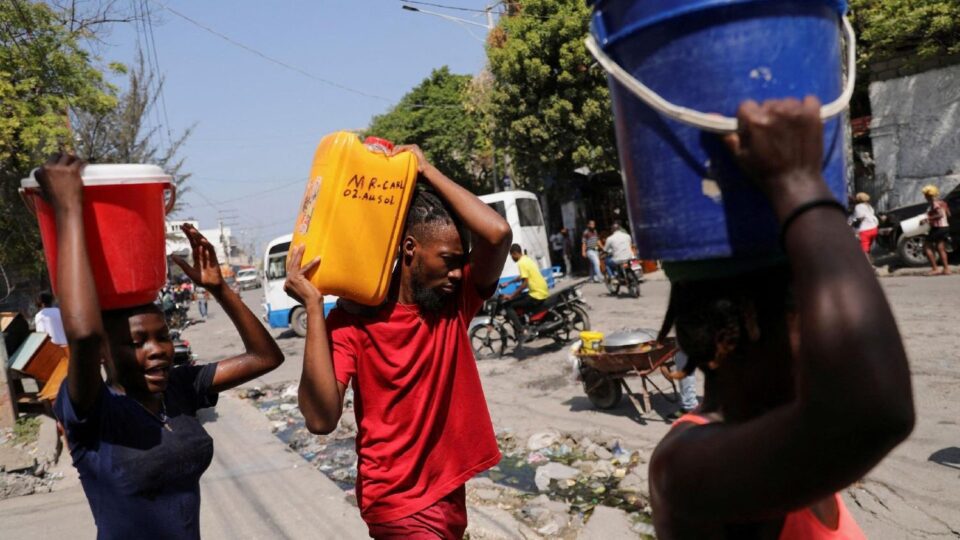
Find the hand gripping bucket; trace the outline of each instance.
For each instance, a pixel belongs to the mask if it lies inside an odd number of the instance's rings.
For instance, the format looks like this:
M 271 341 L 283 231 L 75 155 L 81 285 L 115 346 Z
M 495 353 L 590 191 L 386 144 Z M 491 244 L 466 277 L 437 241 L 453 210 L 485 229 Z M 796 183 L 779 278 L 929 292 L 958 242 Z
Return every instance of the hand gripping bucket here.
M 175 203 L 175 185 L 159 166 L 133 164 L 88 165 L 83 169 L 84 197 L 83 210 L 85 238 L 101 309 L 108 310 L 135 306 L 153 302 L 166 280 L 166 254 L 165 217 Z M 48 271 L 56 294 L 58 253 L 56 222 L 53 208 L 42 197 L 35 176 L 36 170 L 21 182 L 21 194 L 25 202 L 38 219 Z M 165 200 L 166 191 L 170 197 Z
M 837 200 L 845 201 L 844 129 L 839 115 L 846 107 L 853 92 L 855 63 L 853 30 L 843 15 L 847 9 L 845 0 L 596 0 L 587 46 L 608 74 L 619 151 L 632 227 L 641 258 L 671 261 L 773 255 L 779 251 L 777 222 L 766 198 L 743 177 L 727 151 L 719 134 L 736 131 L 736 111 L 742 101 L 815 95 L 825 104 L 821 116 L 825 119 L 823 175 Z M 846 85 L 843 76 L 844 61 L 848 67 Z

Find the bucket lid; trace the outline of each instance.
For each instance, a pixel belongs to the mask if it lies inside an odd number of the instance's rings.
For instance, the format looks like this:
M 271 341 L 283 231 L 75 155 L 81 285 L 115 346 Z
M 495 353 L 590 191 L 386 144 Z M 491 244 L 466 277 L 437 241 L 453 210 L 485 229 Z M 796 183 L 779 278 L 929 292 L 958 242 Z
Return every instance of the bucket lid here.
M 84 167 L 81 177 L 85 186 L 113 185 L 124 184 L 172 183 L 173 177 L 165 173 L 162 168 L 156 165 L 144 164 L 92 164 Z M 27 178 L 21 180 L 21 188 L 39 188 L 35 175 L 38 169 L 34 169 Z

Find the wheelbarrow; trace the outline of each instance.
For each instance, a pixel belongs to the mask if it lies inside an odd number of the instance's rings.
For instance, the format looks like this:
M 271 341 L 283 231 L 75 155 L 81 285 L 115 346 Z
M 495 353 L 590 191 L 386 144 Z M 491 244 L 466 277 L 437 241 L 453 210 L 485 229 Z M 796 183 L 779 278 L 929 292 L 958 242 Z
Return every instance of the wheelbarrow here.
M 668 402 L 675 403 L 680 399 L 675 381 L 670 376 L 670 372 L 674 366 L 674 359 L 679 350 L 675 338 L 667 338 L 660 342 L 654 340 L 623 348 L 590 353 L 580 351 L 574 353 L 579 361 L 579 369 L 584 390 L 591 403 L 597 408 L 606 410 L 614 408 L 619 404 L 625 390 L 628 397 L 643 417 L 651 412 L 651 392 L 660 393 Z M 640 400 L 627 384 L 629 378 L 639 378 L 641 383 Z M 665 392 L 666 384 L 662 387 L 653 380 L 658 373 L 663 377 L 672 392 Z

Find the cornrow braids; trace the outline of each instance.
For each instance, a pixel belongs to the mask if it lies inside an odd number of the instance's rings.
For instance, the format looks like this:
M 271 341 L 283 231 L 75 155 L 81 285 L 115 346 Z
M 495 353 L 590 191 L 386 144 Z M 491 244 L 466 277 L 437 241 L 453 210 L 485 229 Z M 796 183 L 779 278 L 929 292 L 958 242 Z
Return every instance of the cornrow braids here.
M 466 249 L 467 243 L 467 237 L 461 223 L 456 215 L 445 201 L 435 193 L 426 189 L 418 189 L 414 195 L 407 215 L 404 234 L 412 236 L 419 241 L 423 240 L 428 229 L 435 226 L 452 225 L 456 227 Z

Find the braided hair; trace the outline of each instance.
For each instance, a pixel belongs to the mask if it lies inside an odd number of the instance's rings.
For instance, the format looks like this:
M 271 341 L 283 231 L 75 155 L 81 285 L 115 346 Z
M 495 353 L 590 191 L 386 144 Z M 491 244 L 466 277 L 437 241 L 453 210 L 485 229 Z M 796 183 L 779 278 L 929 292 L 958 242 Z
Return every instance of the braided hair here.
M 790 290 L 790 276 L 788 267 L 781 268 L 724 279 L 677 283 L 672 286 L 668 314 L 675 326 L 678 343 L 689 359 L 684 371 L 689 374 L 698 366 L 709 376 L 710 371 L 707 365 L 717 355 L 717 335 L 723 332 L 736 342 L 734 356 L 742 352 L 743 346 L 752 341 L 747 323 L 747 311 L 752 311 L 762 340 L 785 331 L 785 314 L 794 307 Z
M 452 225 L 456 228 L 465 247 L 467 237 L 460 221 L 446 202 L 434 192 L 423 189 L 419 189 L 414 195 L 407 215 L 405 227 L 405 234 L 414 237 L 418 242 L 422 242 L 430 237 L 430 232 L 437 227 Z

